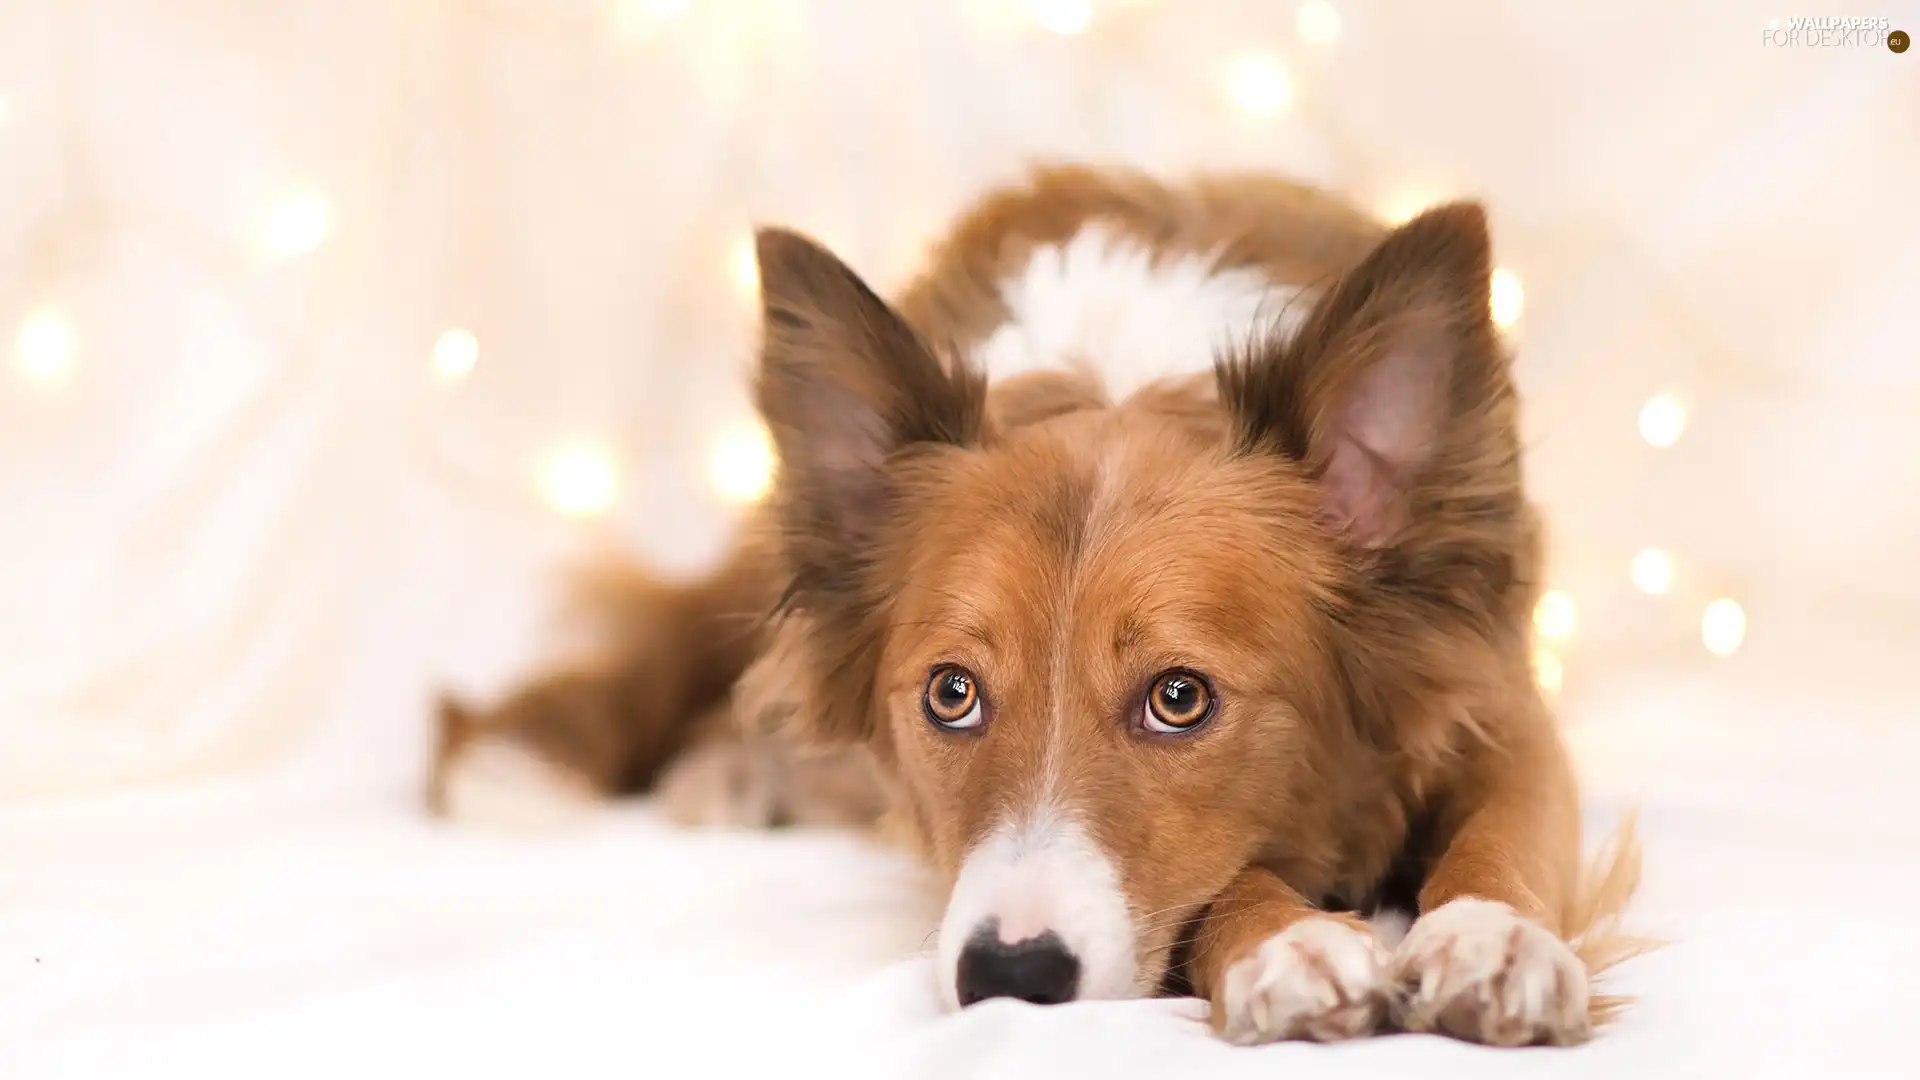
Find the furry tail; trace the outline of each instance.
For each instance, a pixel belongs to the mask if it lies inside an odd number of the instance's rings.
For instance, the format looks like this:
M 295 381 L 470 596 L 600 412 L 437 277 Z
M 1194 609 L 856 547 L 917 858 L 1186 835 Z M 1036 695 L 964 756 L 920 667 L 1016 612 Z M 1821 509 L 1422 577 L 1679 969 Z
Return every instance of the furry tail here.
M 1640 883 L 1642 864 L 1641 851 L 1636 832 L 1636 815 L 1630 811 L 1623 819 L 1611 842 L 1586 867 L 1563 922 L 1566 937 L 1592 980 L 1618 964 L 1661 947 L 1665 943 L 1653 938 L 1626 933 L 1621 927 L 1621 916 Z M 1594 993 L 1590 998 L 1590 1016 L 1596 1028 L 1616 1018 L 1633 1000 L 1628 996 Z
M 623 555 L 598 550 L 567 567 L 563 576 L 559 621 L 560 632 L 583 651 L 613 660 L 625 660 L 654 646 L 663 629 L 661 624 L 671 618 L 668 610 L 676 594 L 674 587 L 650 569 Z

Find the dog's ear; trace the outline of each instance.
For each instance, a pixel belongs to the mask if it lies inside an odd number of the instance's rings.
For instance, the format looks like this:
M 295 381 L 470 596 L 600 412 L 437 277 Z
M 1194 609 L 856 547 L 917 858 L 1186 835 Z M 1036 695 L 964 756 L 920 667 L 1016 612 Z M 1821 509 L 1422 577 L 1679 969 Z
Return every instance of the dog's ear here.
M 1327 517 L 1348 542 L 1362 548 L 1387 548 L 1421 517 L 1421 488 L 1498 495 L 1519 490 L 1513 395 L 1504 354 L 1490 316 L 1491 244 L 1484 210 L 1474 203 L 1456 203 L 1428 211 L 1386 236 L 1369 256 L 1331 285 L 1292 341 L 1255 343 L 1218 367 L 1222 399 L 1235 417 L 1244 449 L 1279 452 L 1301 463 L 1320 483 Z
M 816 243 L 785 229 L 761 229 L 756 236 L 763 305 L 763 349 L 756 387 L 757 403 L 778 447 L 789 553 L 811 571 L 836 561 L 836 553 L 870 544 L 887 513 L 886 465 L 899 450 L 917 443 L 969 444 L 977 437 L 983 412 L 984 382 L 957 361 L 950 374 L 909 326 L 848 267 Z
M 884 585 L 871 580 L 877 549 L 893 508 L 893 468 L 906 452 L 932 444 L 966 446 L 977 440 L 984 417 L 985 380 L 956 356 L 946 368 L 906 322 L 832 253 L 794 232 L 768 228 L 755 236 L 762 296 L 762 355 L 755 386 L 756 403 L 771 432 L 780 458 L 773 508 L 790 582 L 786 603 L 807 615 L 818 639 L 837 642 L 838 656 L 815 658 L 814 667 L 838 669 L 841 720 L 824 726 L 850 729 L 865 721 L 855 715 L 860 708 L 862 650 L 876 647 L 873 613 Z

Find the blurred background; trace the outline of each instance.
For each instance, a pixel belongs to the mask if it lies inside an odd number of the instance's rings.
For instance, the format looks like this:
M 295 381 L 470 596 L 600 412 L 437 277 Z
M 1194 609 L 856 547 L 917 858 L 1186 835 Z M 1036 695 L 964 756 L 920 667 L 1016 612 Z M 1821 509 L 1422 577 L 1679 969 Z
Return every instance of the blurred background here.
M 497 693 L 549 650 L 556 567 L 609 540 L 675 574 L 698 571 L 765 489 L 773 462 L 743 392 L 755 332 L 751 225 L 784 222 L 822 237 L 882 289 L 899 285 L 956 209 L 1042 158 L 1124 163 L 1174 177 L 1200 169 L 1269 168 L 1336 189 L 1392 221 L 1450 196 L 1487 199 L 1498 245 L 1495 315 L 1517 344 L 1534 490 L 1552 522 L 1554 589 L 1539 613 L 1539 678 L 1557 696 L 1598 806 L 1649 800 L 1716 836 L 1734 807 L 1810 861 L 1916 848 L 1909 778 L 1920 761 L 1920 708 L 1902 681 L 1920 659 L 1920 223 L 1920 52 L 1893 53 L 1880 31 L 1824 43 L 1796 17 L 1869 16 L 1920 31 L 1920 4 L 1836 10 L 1744 2 L 1458 0 L 6 0 L 0 19 L 0 907 L 61 909 L 126 887 L 127 852 L 163 837 L 279 820 L 415 820 L 434 689 Z M 1845 871 L 1871 891 L 1883 853 Z M 1714 872 L 1757 880 L 1761 868 L 1731 857 Z

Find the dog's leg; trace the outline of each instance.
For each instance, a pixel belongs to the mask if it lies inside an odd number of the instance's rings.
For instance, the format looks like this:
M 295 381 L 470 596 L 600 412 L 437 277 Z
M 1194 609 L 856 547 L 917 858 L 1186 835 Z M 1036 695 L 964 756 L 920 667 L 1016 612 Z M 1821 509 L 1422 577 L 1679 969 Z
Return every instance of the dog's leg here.
M 1364 921 L 1354 916 L 1322 912 L 1268 870 L 1250 868 L 1241 872 L 1209 909 L 1194 939 L 1191 965 L 1192 983 L 1210 996 L 1213 1029 L 1231 1042 L 1250 1044 L 1289 1039 L 1329 1041 L 1371 1034 L 1384 1021 L 1388 1007 L 1387 952 Z
M 758 547 L 743 543 L 712 575 L 687 585 L 661 583 L 632 568 L 596 576 L 583 588 L 582 603 L 602 624 L 603 649 L 592 661 L 536 677 L 489 710 L 471 710 L 449 699 L 441 704 L 439 745 L 429 784 L 429 804 L 440 814 L 501 824 L 542 824 L 611 795 L 648 789 L 668 762 L 694 740 L 735 736 L 723 713 L 733 685 L 764 644 L 765 621 L 773 605 L 774 567 Z
M 1577 791 L 1564 752 L 1551 729 L 1539 726 L 1526 741 L 1489 756 L 1474 786 L 1450 799 L 1453 829 L 1419 896 L 1420 915 L 1397 950 L 1393 963 L 1399 1024 L 1413 1031 L 1433 1031 L 1491 1045 L 1575 1044 L 1590 1036 L 1588 973 L 1562 936 L 1562 914 L 1578 876 L 1579 835 Z
M 862 828 L 876 823 L 883 808 L 882 786 L 865 747 L 812 748 L 800 746 L 787 733 L 744 730 L 729 717 L 730 730 L 708 738 L 698 738 L 664 770 L 656 788 L 660 807 L 669 819 L 683 825 L 769 828 L 786 826 Z

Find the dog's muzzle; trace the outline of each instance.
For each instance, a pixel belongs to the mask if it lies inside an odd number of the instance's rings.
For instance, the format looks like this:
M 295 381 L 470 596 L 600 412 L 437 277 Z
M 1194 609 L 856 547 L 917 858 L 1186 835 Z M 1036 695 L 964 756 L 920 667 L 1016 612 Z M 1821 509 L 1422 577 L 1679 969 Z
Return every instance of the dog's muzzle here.
M 1043 1005 L 1059 1004 L 1074 1000 L 1079 987 L 1081 962 L 1058 935 L 1050 931 L 1013 944 L 1002 942 L 997 920 L 989 920 L 970 936 L 959 957 L 956 974 L 957 999 L 962 1008 L 994 997 L 1006 997 Z

